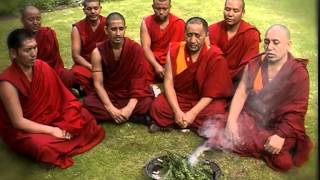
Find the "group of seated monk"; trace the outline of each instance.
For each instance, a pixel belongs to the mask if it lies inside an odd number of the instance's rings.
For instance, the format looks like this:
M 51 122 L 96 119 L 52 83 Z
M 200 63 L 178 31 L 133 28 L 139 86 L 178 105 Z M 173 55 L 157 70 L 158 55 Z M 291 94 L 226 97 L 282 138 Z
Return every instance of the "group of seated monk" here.
M 129 121 L 147 124 L 151 133 L 175 127 L 192 129 L 205 137 L 212 148 L 223 148 L 244 155 L 264 159 L 271 168 L 285 171 L 296 165 L 302 164 L 308 157 L 312 142 L 305 133 L 304 120 L 308 105 L 309 83 L 306 60 L 294 58 L 290 52 L 290 32 L 283 24 L 272 25 L 266 32 L 264 42 L 264 52 L 259 54 L 260 33 L 255 27 L 242 20 L 245 8 L 244 0 L 225 0 L 224 20 L 209 26 L 206 20 L 200 17 L 191 17 L 186 22 L 170 13 L 171 0 L 153 0 L 154 14 L 143 18 L 140 29 L 141 45 L 125 36 L 126 24 L 124 16 L 117 12 L 113 12 L 104 17 L 100 15 L 101 7 L 99 0 L 83 0 L 83 10 L 87 17 L 72 26 L 72 57 L 75 63 L 70 70 L 65 68 L 60 54 L 56 33 L 50 27 L 41 27 L 41 13 L 35 6 L 27 6 L 21 12 L 21 18 L 24 28 L 12 31 L 9 35 L 7 41 L 11 63 L 0 75 L 0 138 L 15 152 L 29 156 L 38 161 L 55 165 L 65 169 L 73 164 L 71 156 L 88 150 L 103 140 L 105 131 L 96 121 L 123 123 Z M 159 95 L 154 93 L 151 87 L 155 84 L 163 83 L 164 90 Z M 81 103 L 72 93 L 73 89 L 84 90 L 84 96 Z M 222 131 L 226 133 L 212 133 L 216 136 L 205 136 L 202 130 L 208 126 L 210 131 Z

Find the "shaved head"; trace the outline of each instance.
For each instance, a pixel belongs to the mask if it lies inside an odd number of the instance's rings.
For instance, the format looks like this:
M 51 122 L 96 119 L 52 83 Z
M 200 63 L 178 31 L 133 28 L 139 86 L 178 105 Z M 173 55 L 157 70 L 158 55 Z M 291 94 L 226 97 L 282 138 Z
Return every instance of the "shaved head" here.
M 187 26 L 190 24 L 197 24 L 202 25 L 203 28 L 206 34 L 208 31 L 208 24 L 206 20 L 201 17 L 191 17 L 190 20 L 189 18 L 185 24 L 185 29 L 187 29 Z
M 228 1 L 237 1 L 241 3 L 242 5 L 242 9 L 244 12 L 245 8 L 245 4 L 244 0 L 226 0 L 225 3 L 225 7 Z
M 106 26 L 110 25 L 111 21 L 116 20 L 122 20 L 124 25 L 126 24 L 125 21 L 125 19 L 123 15 L 117 12 L 113 12 L 109 14 L 106 18 L 107 21 Z
M 153 5 L 156 1 L 159 2 L 164 2 L 169 1 L 169 4 L 171 4 L 171 0 L 153 0 Z
M 83 7 L 86 7 L 86 3 L 94 2 L 98 2 L 100 6 L 100 0 L 84 0 L 82 3 Z
M 27 29 L 35 33 L 40 29 L 41 25 L 41 13 L 39 9 L 34 6 L 28 5 L 30 6 L 26 6 L 20 11 L 21 15 L 21 19 L 20 19 L 25 29 Z
M 267 29 L 266 34 L 271 30 L 275 30 L 274 29 L 279 31 L 280 32 L 286 33 L 285 34 L 289 41 L 291 38 L 290 32 L 289 30 L 285 25 L 279 24 L 275 24 L 271 26 Z
M 21 17 L 25 17 L 27 13 L 31 12 L 36 13 L 40 13 L 40 11 L 37 7 L 30 5 L 29 6 L 25 6 L 24 8 L 20 10 Z
M 267 59 L 269 63 L 274 64 L 281 64 L 287 60 L 287 56 L 289 51 L 290 51 L 291 47 L 290 33 L 287 27 L 283 25 L 279 24 L 274 24 L 268 28 L 265 34 L 264 43 L 265 54 Z

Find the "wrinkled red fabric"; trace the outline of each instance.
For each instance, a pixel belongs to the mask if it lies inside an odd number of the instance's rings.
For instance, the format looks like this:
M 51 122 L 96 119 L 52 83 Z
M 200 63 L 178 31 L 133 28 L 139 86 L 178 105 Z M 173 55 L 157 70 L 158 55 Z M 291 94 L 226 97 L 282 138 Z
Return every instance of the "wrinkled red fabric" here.
M 61 128 L 72 134 L 73 138 L 68 140 L 57 138 L 50 135 L 29 133 L 17 129 L 13 127 L 2 103 L 0 103 L 0 134 L 5 143 L 15 152 L 29 156 L 38 161 L 55 165 L 61 168 L 65 168 L 70 167 L 73 163 L 72 155 L 82 153 L 92 148 L 103 140 L 105 135 L 102 127 L 97 125 L 95 119 L 65 87 L 54 71 L 45 63 L 36 59 L 33 69 L 33 77 L 31 83 L 17 64 L 13 62 L 11 66 L 6 69 L 0 76 L 0 81 L 7 81 L 13 85 L 18 91 L 21 105 L 23 113 L 23 117 L 35 122 L 42 124 Z
M 247 64 L 249 60 L 256 56 L 259 52 L 260 33 L 257 28 L 248 23 L 243 20 L 241 20 L 239 28 L 237 33 L 232 39 L 228 40 L 228 38 L 225 21 L 224 20 L 213 24 L 209 26 L 209 33 L 210 43 L 216 45 L 221 49 L 224 54 L 224 56 L 228 63 L 229 72 L 230 72 L 233 82 L 237 87 L 237 84 L 241 78 L 243 68 Z
M 227 63 L 223 57 L 221 51 L 216 47 L 212 47 L 208 50 L 205 46 L 201 51 L 197 61 L 192 64 L 191 58 L 185 48 L 187 69 L 186 69 L 176 76 L 176 60 L 179 48 L 179 43 L 172 43 L 170 50 L 174 87 L 176 93 L 179 106 L 183 112 L 189 111 L 203 97 L 208 97 L 213 98 L 213 101 L 205 108 L 200 112 L 191 126 L 198 128 L 202 126 L 203 121 L 216 114 L 221 114 L 225 113 L 226 102 L 225 98 L 231 95 L 232 83 L 228 71 Z M 156 98 L 151 107 L 150 114 L 157 124 L 164 127 L 169 126 L 174 124 L 174 113 L 169 105 L 165 96 L 162 94 Z
M 138 98 L 138 103 L 134 109 L 133 114 L 145 114 L 148 110 L 152 101 L 152 92 L 146 81 L 144 65 L 146 61 L 142 48 L 139 44 L 128 38 L 124 38 L 124 42 L 121 54 L 118 60 L 115 60 L 114 54 L 111 45 L 109 41 L 98 44 L 98 49 L 101 55 L 103 72 L 104 87 L 110 99 L 115 107 L 120 108 L 124 107 L 128 102 L 130 98 Z M 84 98 L 83 103 L 94 116 L 99 120 L 105 120 L 110 121 L 113 119 L 111 117 L 100 100 L 96 92 L 91 92 L 88 96 Z
M 42 60 L 49 64 L 57 73 L 63 82 L 66 86 L 66 87 L 70 89 L 76 82 L 76 80 L 72 71 L 64 68 L 64 64 L 59 51 L 59 46 L 55 31 L 52 29 L 48 27 L 41 27 L 37 32 L 35 37 L 36 39 L 38 51 L 37 58 Z
M 91 62 L 91 55 L 92 51 L 96 48 L 96 45 L 97 43 L 105 41 L 107 38 L 107 36 L 104 30 L 104 28 L 106 24 L 106 18 L 102 16 L 99 16 L 100 23 L 99 24 L 95 31 L 93 31 L 89 23 L 88 23 L 86 18 L 83 19 L 72 25 L 76 27 L 80 35 L 81 41 L 81 51 L 80 55 L 84 58 L 89 62 Z
M 164 66 L 166 62 L 166 57 L 168 50 L 169 44 L 172 42 L 179 42 L 183 40 L 184 40 L 184 28 L 185 24 L 183 20 L 179 18 L 172 14 L 167 15 L 169 19 L 169 23 L 165 29 L 163 30 L 160 29 L 160 25 L 155 19 L 155 15 L 151 15 L 144 18 L 151 40 L 151 47 L 150 47 L 157 61 L 160 65 Z M 147 81 L 154 82 L 155 74 L 153 67 L 150 63 L 146 63 L 147 75 Z
M 85 18 L 81 20 L 74 24 L 72 25 L 78 28 L 77 29 L 80 35 L 81 43 L 81 50 L 80 55 L 89 62 L 91 63 L 91 55 L 92 51 L 96 48 L 96 44 L 104 41 L 108 38 L 104 30 L 104 28 L 106 24 L 106 18 L 102 16 L 99 16 L 100 22 L 98 26 L 95 31 L 93 31 L 90 25 Z M 92 91 L 93 90 L 92 73 L 91 71 L 84 67 L 80 65 L 76 64 L 74 64 L 72 68 L 72 70 L 76 78 L 84 89 L 87 95 L 90 91 Z

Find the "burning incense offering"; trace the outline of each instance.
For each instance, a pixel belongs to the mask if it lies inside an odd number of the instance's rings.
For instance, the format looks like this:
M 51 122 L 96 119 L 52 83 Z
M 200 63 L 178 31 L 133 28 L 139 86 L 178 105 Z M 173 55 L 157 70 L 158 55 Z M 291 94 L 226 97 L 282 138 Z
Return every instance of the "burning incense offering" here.
M 221 175 L 221 171 L 217 164 L 211 161 L 205 160 L 198 160 L 196 164 L 191 165 L 188 161 L 189 156 L 185 155 L 176 154 L 176 153 L 167 152 L 167 155 L 161 156 L 156 158 L 149 161 L 145 167 L 145 172 L 150 178 L 158 180 L 173 180 L 171 179 L 178 180 L 215 180 Z

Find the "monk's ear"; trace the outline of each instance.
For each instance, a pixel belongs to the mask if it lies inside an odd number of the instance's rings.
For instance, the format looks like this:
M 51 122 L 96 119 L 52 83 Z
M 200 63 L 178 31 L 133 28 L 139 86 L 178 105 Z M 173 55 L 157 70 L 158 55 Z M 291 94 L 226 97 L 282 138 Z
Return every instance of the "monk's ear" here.
M 107 27 L 108 29 L 107 24 L 105 27 L 104 25 L 104 30 L 105 34 L 108 34 Z
M 11 60 L 12 60 L 16 59 L 17 55 L 17 50 L 12 48 L 10 48 L 9 51 L 9 56 Z
M 290 39 L 288 42 L 288 51 L 290 51 L 292 46 L 292 41 Z

